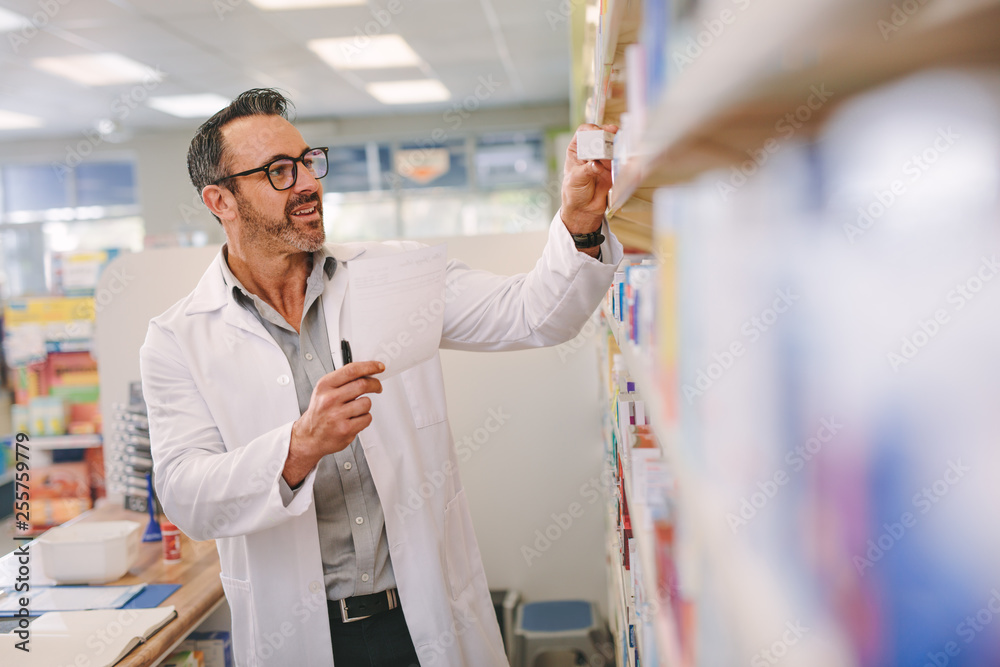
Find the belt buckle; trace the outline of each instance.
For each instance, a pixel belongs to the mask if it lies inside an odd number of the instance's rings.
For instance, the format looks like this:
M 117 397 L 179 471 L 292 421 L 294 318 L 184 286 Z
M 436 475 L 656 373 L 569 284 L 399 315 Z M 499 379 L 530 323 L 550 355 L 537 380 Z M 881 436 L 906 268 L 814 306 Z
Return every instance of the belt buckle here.
M 345 623 L 360 621 L 370 617 L 370 615 L 362 616 L 351 618 L 348 615 L 346 600 L 342 598 L 339 603 L 342 621 Z

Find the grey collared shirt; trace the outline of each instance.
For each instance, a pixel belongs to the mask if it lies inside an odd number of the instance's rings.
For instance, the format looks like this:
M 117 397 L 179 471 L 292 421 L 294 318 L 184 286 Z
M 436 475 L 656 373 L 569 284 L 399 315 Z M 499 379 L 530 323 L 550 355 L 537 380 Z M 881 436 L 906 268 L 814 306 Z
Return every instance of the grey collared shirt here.
M 320 459 L 313 488 L 327 597 L 332 600 L 373 593 L 396 587 L 388 546 L 382 507 L 360 442 L 356 439 L 348 448 Z M 298 332 L 270 305 L 246 289 L 228 268 L 228 248 L 224 245 L 222 269 L 224 280 L 238 302 L 256 317 L 273 338 L 288 360 L 301 413 L 308 408 L 313 388 L 320 378 L 335 370 L 321 296 L 326 285 L 337 269 L 337 261 L 325 248 L 313 254 L 313 268 L 307 280 L 302 320 Z M 287 505 L 295 493 L 282 478 L 279 482 L 282 497 Z

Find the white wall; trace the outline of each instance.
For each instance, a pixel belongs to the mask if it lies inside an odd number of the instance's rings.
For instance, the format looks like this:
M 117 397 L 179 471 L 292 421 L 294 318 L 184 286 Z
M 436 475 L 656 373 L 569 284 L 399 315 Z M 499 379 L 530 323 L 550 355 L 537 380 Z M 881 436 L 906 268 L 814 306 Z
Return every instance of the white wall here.
M 476 437 L 492 409 L 506 415 L 503 426 L 484 441 L 461 468 L 490 585 L 494 588 L 516 588 L 529 600 L 577 597 L 595 600 L 605 607 L 604 504 L 580 492 L 581 486 L 597 479 L 601 469 L 600 415 L 597 394 L 597 364 L 593 345 L 577 344 L 548 349 L 501 353 L 477 353 L 446 351 L 442 353 L 451 422 L 456 441 Z M 110 404 L 124 400 L 127 383 L 138 379 L 138 354 L 150 315 L 161 312 L 193 288 L 214 252 L 209 248 L 175 248 L 118 257 L 103 274 L 98 293 L 107 292 L 98 317 L 98 346 L 103 411 L 110 417 Z M 547 234 L 540 233 L 448 238 L 449 256 L 459 257 L 472 266 L 506 274 L 530 270 L 541 252 Z M 548 530 L 561 535 L 535 557 L 525 558 L 521 547 L 536 548 L 537 533 Z M 584 512 L 564 529 L 555 524 L 552 515 L 568 515 L 572 503 L 578 503 Z M 120 290 L 111 281 L 115 274 L 128 277 Z
M 581 486 L 597 482 L 602 468 L 601 414 L 598 393 L 598 366 L 594 341 L 581 339 L 555 348 L 497 353 L 442 351 L 450 421 L 456 442 L 470 438 L 458 451 L 479 447 L 460 466 L 490 587 L 518 589 L 527 600 L 582 598 L 598 601 L 605 609 L 604 502 L 591 493 L 581 494 Z M 531 270 L 540 254 L 548 233 L 448 238 L 448 255 L 475 267 L 507 275 Z M 482 445 L 483 427 L 492 409 L 510 417 Z M 559 536 L 543 551 L 536 549 L 537 531 Z M 551 515 L 561 515 L 563 526 L 574 502 L 583 512 L 563 529 Z M 538 551 L 538 555 L 522 551 L 523 547 Z

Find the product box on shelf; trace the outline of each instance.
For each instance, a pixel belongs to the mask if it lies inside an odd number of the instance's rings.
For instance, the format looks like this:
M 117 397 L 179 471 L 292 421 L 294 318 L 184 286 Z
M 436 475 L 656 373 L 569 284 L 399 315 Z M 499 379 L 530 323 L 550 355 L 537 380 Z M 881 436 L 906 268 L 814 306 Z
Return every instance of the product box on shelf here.
M 677 485 L 668 462 L 649 422 L 643 387 L 633 379 L 619 344 L 630 345 L 635 343 L 617 340 L 614 333 L 626 336 L 620 322 L 612 321 L 600 354 L 607 410 L 604 421 L 608 440 L 606 449 L 616 482 L 617 510 L 614 521 L 616 552 L 613 566 L 619 567 L 631 595 L 626 597 L 621 613 L 628 621 L 627 634 L 622 641 L 629 649 L 626 655 L 631 664 L 658 664 L 661 657 L 693 655 L 696 602 L 681 583 L 675 552 L 677 513 L 675 509 Z M 627 307 L 620 311 L 626 318 Z
M 29 523 L 30 527 L 27 532 L 35 534 L 66 522 L 92 507 L 92 490 L 88 465 L 83 462 L 63 462 L 41 467 L 32 467 L 28 490 L 30 506 Z
M 208 632 L 192 632 L 180 645 L 180 650 L 199 651 L 203 654 L 205 667 L 233 667 L 232 648 L 231 636 L 229 632 L 223 631 L 212 631 Z

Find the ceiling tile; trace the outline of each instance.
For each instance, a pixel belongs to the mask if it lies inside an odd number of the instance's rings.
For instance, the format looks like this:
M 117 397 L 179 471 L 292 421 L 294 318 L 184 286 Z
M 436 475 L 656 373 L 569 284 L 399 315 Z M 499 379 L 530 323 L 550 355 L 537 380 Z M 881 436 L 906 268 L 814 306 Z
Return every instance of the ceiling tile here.
M 371 0 L 368 6 L 273 12 L 265 12 L 243 0 L 74 0 L 62 6 L 46 27 L 15 50 L 0 51 L 0 107 L 44 117 L 47 125 L 29 136 L 84 132 L 100 118 L 122 111 L 122 96 L 144 94 L 129 87 L 88 88 L 34 69 L 30 61 L 40 57 L 111 51 L 164 70 L 165 76 L 154 94 L 216 93 L 231 97 L 251 87 L 276 86 L 291 94 L 302 119 L 444 111 L 464 103 L 489 107 L 564 100 L 568 94 L 569 64 L 568 32 L 563 25 L 551 27 L 545 13 L 553 4 L 536 0 L 491 0 L 524 93 L 517 94 L 501 61 L 495 38 L 481 3 L 473 0 L 394 0 L 395 15 L 387 9 L 390 0 Z M 426 66 L 345 74 L 332 70 L 304 46 L 308 39 L 357 35 L 359 49 L 364 47 L 365 34 L 400 34 L 422 58 Z M 453 95 L 447 103 L 389 108 L 376 101 L 361 88 L 367 82 L 429 77 L 438 77 Z M 136 104 L 121 122 L 129 128 L 185 127 L 184 121 Z M 0 6 L 29 16 L 39 10 L 38 0 L 0 0 Z M 483 80 L 499 83 L 484 96 Z M 0 142 L 14 140 L 6 133 L 0 133 Z

